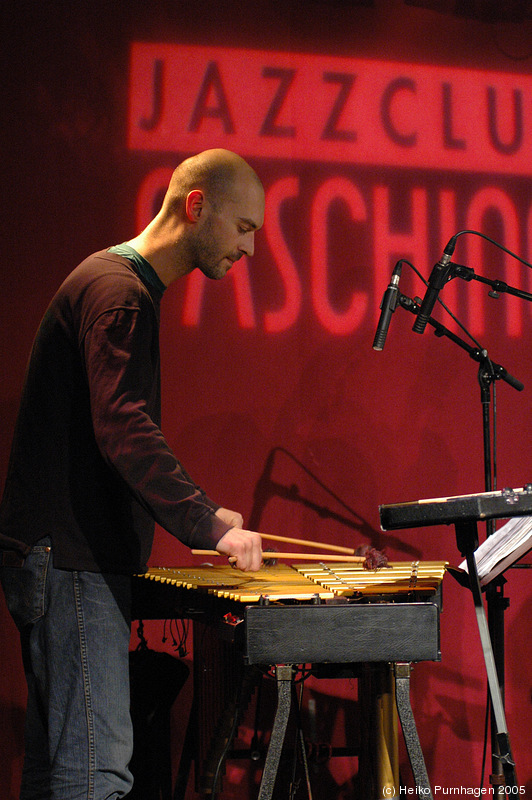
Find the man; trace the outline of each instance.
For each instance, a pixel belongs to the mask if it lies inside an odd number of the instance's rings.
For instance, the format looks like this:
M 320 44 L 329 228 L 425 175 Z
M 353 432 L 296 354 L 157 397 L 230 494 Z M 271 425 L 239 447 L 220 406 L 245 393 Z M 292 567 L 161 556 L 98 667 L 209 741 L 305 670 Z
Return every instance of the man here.
M 125 796 L 133 783 L 128 767 L 132 747 L 128 674 L 130 574 L 147 569 L 155 521 L 190 547 L 215 548 L 241 570 L 259 570 L 262 558 L 260 534 L 243 530 L 241 515 L 213 503 L 180 465 L 160 432 L 159 306 L 163 291 L 172 282 L 198 268 L 211 279 L 221 279 L 241 256 L 254 254 L 254 235 L 264 221 L 264 190 L 256 174 L 242 158 L 225 150 L 210 150 L 186 160 L 175 170 L 159 213 L 141 234 L 131 241 L 90 256 L 69 275 L 50 304 L 37 333 L 29 363 L 0 513 L 0 575 L 9 607 L 20 631 L 28 691 L 26 747 L 21 800 L 113 800 Z

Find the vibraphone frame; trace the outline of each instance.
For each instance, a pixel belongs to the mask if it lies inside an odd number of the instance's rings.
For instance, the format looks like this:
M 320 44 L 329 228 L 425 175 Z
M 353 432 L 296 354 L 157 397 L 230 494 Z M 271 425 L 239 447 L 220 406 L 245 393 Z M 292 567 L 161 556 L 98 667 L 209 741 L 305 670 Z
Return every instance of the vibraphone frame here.
M 222 625 L 222 636 L 231 638 L 240 648 L 244 664 L 268 666 L 274 669 L 277 683 L 277 705 L 259 791 L 258 800 L 271 800 L 273 793 L 289 719 L 293 706 L 295 666 L 303 664 L 317 664 L 392 663 L 396 704 L 405 744 L 417 791 L 432 800 L 432 794 L 410 701 L 410 681 L 411 663 L 424 660 L 440 660 L 439 623 L 439 580 L 435 586 L 425 588 L 425 595 L 431 594 L 431 600 L 398 602 L 394 594 L 373 595 L 374 602 L 354 603 L 315 584 L 307 599 L 311 603 L 278 605 L 261 595 L 259 602 L 241 604 L 235 623 Z M 164 570 L 162 586 L 160 575 L 151 575 L 159 584 L 160 594 L 154 608 L 153 600 L 137 599 L 133 618 L 153 619 L 186 618 L 199 619 L 220 629 L 220 614 L 212 613 L 220 599 L 208 594 L 201 596 L 196 592 L 194 609 L 190 608 L 189 588 L 180 585 L 179 590 L 164 583 Z M 414 584 L 405 587 L 404 601 L 410 596 L 423 597 L 422 579 L 417 586 L 417 567 Z M 174 800 L 184 800 L 186 785 L 182 773 L 174 790 Z M 228 601 L 231 606 L 231 587 L 227 587 Z M 316 565 L 308 565 L 312 572 Z

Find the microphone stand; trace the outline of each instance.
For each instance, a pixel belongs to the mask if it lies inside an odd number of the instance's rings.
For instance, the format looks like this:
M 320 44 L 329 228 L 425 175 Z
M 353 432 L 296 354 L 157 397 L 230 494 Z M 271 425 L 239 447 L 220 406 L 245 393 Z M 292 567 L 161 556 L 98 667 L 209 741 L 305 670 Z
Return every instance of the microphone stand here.
M 506 282 L 495 279 L 495 280 L 476 275 L 473 269 L 469 267 L 451 262 L 449 267 L 451 267 L 448 280 L 458 277 L 468 282 L 474 280 L 483 283 L 492 287 L 492 291 L 488 295 L 497 299 L 500 293 L 506 293 L 532 302 L 532 294 L 523 290 L 510 286 Z
M 473 347 L 460 337 L 455 334 L 438 321 L 430 317 L 428 322 L 434 329 L 435 336 L 448 338 L 467 352 L 472 359 L 480 363 L 479 374 L 479 381 L 482 385 L 484 378 L 484 372 L 488 372 L 490 376 L 490 382 L 500 378 L 519 391 L 523 390 L 524 386 L 519 380 L 510 375 L 504 367 L 489 359 L 487 351 L 478 347 Z M 398 304 L 415 315 L 419 314 L 420 304 L 418 298 L 412 299 L 399 293 Z M 487 459 L 490 471 L 489 480 L 491 485 L 491 469 L 490 448 L 488 449 Z M 482 382 L 480 374 L 482 370 Z M 489 436 L 487 441 L 489 445 Z
M 504 702 L 505 672 L 505 629 L 504 612 L 509 606 L 509 599 L 504 597 L 504 586 L 506 580 L 502 574 L 486 587 L 486 598 L 488 613 L 488 622 L 501 694 Z M 488 369 L 483 369 L 481 364 L 479 376 L 483 414 L 486 492 L 492 490 L 492 472 L 490 459 L 489 414 L 491 399 L 491 385 L 495 379 Z M 467 282 L 473 280 L 492 286 L 489 296 L 497 299 L 500 293 L 506 293 L 532 302 L 532 294 L 512 286 L 501 280 L 492 280 L 475 274 L 472 268 L 451 262 L 451 277 L 459 277 Z M 492 710 L 492 774 L 490 778 L 492 785 L 502 787 L 504 783 L 499 755 L 500 749 L 493 733 L 494 729 L 493 712 Z M 494 532 L 495 526 L 494 520 L 487 520 L 487 536 Z M 523 385 L 514 385 L 518 390 L 522 390 Z M 504 796 L 502 788 L 499 788 L 499 795 Z
M 491 700 L 492 773 L 489 782 L 498 788 L 498 793 L 504 797 L 503 786 L 517 786 L 517 783 L 504 714 L 504 612 L 509 605 L 509 600 L 504 597 L 505 578 L 501 575 L 486 587 L 486 597 L 488 612 L 488 629 L 483 631 L 485 620 L 474 554 L 478 541 L 475 522 L 473 530 L 462 524 L 461 530 L 457 525 L 458 543 L 467 559 L 471 584 L 487 669 Z M 481 391 L 483 430 L 485 492 L 493 491 L 490 430 L 491 385 L 498 379 L 502 379 L 518 391 L 523 391 L 524 385 L 508 373 L 505 368 L 489 359 L 487 351 L 470 345 L 430 316 L 428 321 L 437 337 L 446 337 L 466 351 L 473 360 L 479 362 L 478 378 Z M 501 281 L 494 281 L 476 276 L 471 268 L 451 263 L 449 278 L 460 277 L 468 281 L 474 279 L 493 286 L 492 296 L 497 297 L 499 292 L 506 292 L 532 301 L 532 294 L 514 288 Z M 420 302 L 399 294 L 398 303 L 411 313 L 419 314 Z M 488 537 L 494 532 L 494 519 L 486 520 Z

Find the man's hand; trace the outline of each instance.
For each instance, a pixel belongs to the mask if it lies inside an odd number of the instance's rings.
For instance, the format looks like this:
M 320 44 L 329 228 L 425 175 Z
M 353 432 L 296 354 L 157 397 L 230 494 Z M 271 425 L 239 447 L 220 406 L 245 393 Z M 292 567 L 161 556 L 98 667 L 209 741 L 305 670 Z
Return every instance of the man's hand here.
M 233 527 L 219 540 L 216 546 L 216 550 L 220 553 L 228 556 L 231 563 L 237 568 L 243 571 L 258 571 L 262 563 L 262 541 L 260 535 L 255 532 L 244 530 L 239 527 Z

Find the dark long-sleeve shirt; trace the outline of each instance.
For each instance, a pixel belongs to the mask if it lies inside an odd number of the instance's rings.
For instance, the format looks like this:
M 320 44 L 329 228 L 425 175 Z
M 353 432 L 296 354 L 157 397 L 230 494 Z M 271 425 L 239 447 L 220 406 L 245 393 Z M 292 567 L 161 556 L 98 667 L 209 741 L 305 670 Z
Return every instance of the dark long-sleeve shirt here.
M 27 372 L 0 513 L 0 547 L 14 549 L 24 556 L 35 542 L 47 534 L 53 541 L 55 567 L 96 571 L 128 572 L 144 570 L 151 551 L 155 521 L 190 547 L 213 548 L 229 527 L 213 514 L 218 507 L 192 480 L 173 455 L 160 430 L 160 389 L 159 324 L 160 290 L 140 276 L 129 259 L 104 250 L 89 257 L 73 271 L 60 288 L 46 312 L 36 336 Z

